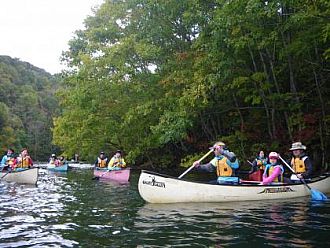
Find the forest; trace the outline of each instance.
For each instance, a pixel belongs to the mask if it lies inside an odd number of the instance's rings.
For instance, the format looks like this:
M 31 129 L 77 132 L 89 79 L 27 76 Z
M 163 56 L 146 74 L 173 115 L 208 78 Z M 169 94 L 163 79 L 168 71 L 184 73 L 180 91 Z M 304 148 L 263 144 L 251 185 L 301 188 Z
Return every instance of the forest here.
M 234 1 L 208 0 L 176 1 L 127 0 L 123 1 L 106 1 L 85 20 L 85 30 L 76 30 L 76 35 L 69 43 L 70 47 L 62 57 L 69 67 L 64 76 L 64 86 L 59 93 L 62 114 L 54 120 L 54 143 L 70 153 L 77 151 L 87 157 L 95 156 L 101 150 L 110 152 L 121 148 L 130 162 L 149 165 L 158 168 L 189 164 L 205 153 L 213 142 L 221 139 L 244 162 L 247 158 L 254 157 L 258 150 L 277 151 L 287 157 L 291 142 L 300 141 L 307 145 L 309 154 L 319 166 L 325 166 L 329 159 L 329 127 L 330 121 L 329 108 L 330 6 L 329 1 L 284 0 L 280 1 L 240 0 Z
M 36 160 L 46 161 L 50 153 L 59 150 L 52 143 L 52 134 L 51 129 L 53 116 L 59 113 L 58 101 L 55 96 L 55 92 L 60 84 L 58 79 L 45 71 L 30 64 L 7 56 L 0 56 L 0 139 L 1 157 L 8 147 L 14 149 L 17 154 L 21 149 L 25 147 L 29 149 L 30 155 Z
M 192 0 L 188 1 L 168 0 L 107 0 L 84 20 L 85 29 L 75 31 L 75 35 L 69 42 L 69 49 L 62 54 L 62 61 L 68 68 L 61 73 L 56 92 L 57 105 L 51 95 L 44 94 L 53 88 L 50 80 L 40 93 L 29 99 L 35 105 L 48 103 L 43 112 L 20 108 L 19 132 L 16 132 L 15 140 L 17 144 L 33 146 L 37 142 L 46 142 L 48 146 L 41 149 L 49 149 L 55 145 L 66 157 L 78 153 L 83 160 L 93 161 L 101 150 L 111 155 L 117 149 L 123 150 L 127 163 L 160 169 L 191 165 L 193 161 L 203 156 L 214 142 L 221 140 L 237 155 L 243 165 L 247 159 L 253 159 L 259 150 L 280 152 L 283 157 L 289 158 L 289 149 L 292 142 L 301 141 L 307 146 L 307 151 L 318 168 L 325 168 L 329 165 L 330 119 L 329 109 L 330 49 L 330 2 L 326 0 L 285 0 L 281 1 L 241 0 Z M 16 113 L 8 110 L 11 97 L 4 101 L 1 94 L 0 100 L 8 106 L 0 106 L 2 116 Z M 41 140 L 49 136 L 35 131 L 40 129 L 52 133 L 52 142 Z M 31 82 L 27 88 L 39 87 L 37 82 Z M 28 92 L 17 96 L 23 100 Z M 13 125 L 7 123 L 3 128 Z

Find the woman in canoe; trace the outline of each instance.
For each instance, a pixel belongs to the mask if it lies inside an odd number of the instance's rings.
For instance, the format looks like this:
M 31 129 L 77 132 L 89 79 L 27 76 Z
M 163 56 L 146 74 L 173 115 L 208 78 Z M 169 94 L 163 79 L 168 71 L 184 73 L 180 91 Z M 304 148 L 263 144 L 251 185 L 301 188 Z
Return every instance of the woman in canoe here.
M 125 162 L 123 157 L 122 156 L 122 151 L 118 150 L 117 150 L 114 155 L 111 159 L 108 165 L 108 169 L 110 170 L 114 170 L 124 168 L 126 167 L 126 162 Z
M 210 162 L 206 164 L 202 164 L 201 165 L 199 161 L 195 161 L 193 164 L 196 169 L 202 171 L 212 172 L 216 171 L 217 175 L 217 180 L 210 183 L 227 184 L 237 184 L 239 180 L 235 173 L 235 171 L 239 168 L 239 164 L 237 159 L 234 153 L 228 151 L 225 147 L 225 143 L 221 142 L 216 142 L 212 148 L 215 156 Z
M 59 161 L 56 156 L 56 154 L 52 154 L 50 158 L 49 159 L 49 164 L 53 166 L 53 167 L 58 166 L 59 166 Z
M 16 159 L 15 157 L 14 150 L 12 149 L 8 149 L 7 152 L 7 154 L 3 156 L 3 157 L 1 161 L 1 171 L 6 168 L 11 167 L 16 163 Z
M 259 170 L 263 170 L 264 172 L 265 167 L 267 164 L 267 157 L 265 157 L 264 151 L 261 150 L 258 154 L 254 160 L 252 164 L 252 172 L 258 171 Z
M 20 155 L 17 157 L 15 166 L 13 167 L 17 170 L 18 169 L 24 169 L 31 168 L 33 166 L 33 162 L 30 156 L 29 156 L 27 148 L 23 148 L 21 151 Z
M 284 170 L 283 166 L 279 163 L 279 157 L 278 153 L 274 152 L 270 152 L 269 157 L 269 163 L 266 165 L 265 170 L 263 176 L 262 185 L 266 185 L 270 184 L 274 182 L 283 182 L 283 176 Z

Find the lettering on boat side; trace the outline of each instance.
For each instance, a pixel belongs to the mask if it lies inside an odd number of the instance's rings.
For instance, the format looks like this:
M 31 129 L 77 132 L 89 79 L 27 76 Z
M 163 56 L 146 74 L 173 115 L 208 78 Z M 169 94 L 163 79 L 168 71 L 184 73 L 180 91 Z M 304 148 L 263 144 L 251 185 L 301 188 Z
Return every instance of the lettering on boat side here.
M 293 190 L 289 187 L 282 187 L 278 188 L 266 188 L 262 191 L 257 194 L 259 194 L 266 193 L 264 194 L 271 193 L 282 193 L 287 192 L 291 192 L 295 191 Z
M 165 183 L 163 182 L 158 182 L 156 181 L 154 176 L 149 176 L 151 179 L 151 181 L 149 181 L 143 180 L 142 183 L 145 184 L 152 186 L 161 187 L 165 188 Z

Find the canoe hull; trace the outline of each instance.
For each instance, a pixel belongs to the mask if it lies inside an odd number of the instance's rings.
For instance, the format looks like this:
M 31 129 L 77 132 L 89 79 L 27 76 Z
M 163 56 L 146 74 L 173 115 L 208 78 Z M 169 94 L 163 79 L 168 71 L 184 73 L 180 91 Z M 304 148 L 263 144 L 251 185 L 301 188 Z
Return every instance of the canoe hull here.
M 130 173 L 130 169 L 128 168 L 125 169 L 117 170 L 106 171 L 108 170 L 94 170 L 94 177 L 101 179 L 108 180 L 110 180 L 122 182 L 127 182 L 129 181 Z
M 37 184 L 38 176 L 38 168 L 30 168 L 32 169 L 22 170 L 24 171 L 11 172 L 7 174 L 6 173 L 8 172 L 0 172 L 0 176 L 1 180 L 9 182 L 14 182 L 22 184 L 31 184 L 35 185 Z
M 47 168 L 48 170 L 53 171 L 60 172 L 64 172 L 68 171 L 68 164 L 66 163 L 60 166 L 48 165 Z
M 303 184 L 299 184 L 263 185 L 215 185 L 204 183 L 191 182 L 168 176 L 146 171 L 141 171 L 141 173 L 138 184 L 138 189 L 141 196 L 144 200 L 150 203 L 167 203 L 190 202 L 222 202 L 245 201 L 261 200 L 286 199 L 308 196 L 311 194 L 307 187 Z M 330 193 L 330 176 L 324 176 L 318 180 L 309 184 L 310 187 L 324 193 Z

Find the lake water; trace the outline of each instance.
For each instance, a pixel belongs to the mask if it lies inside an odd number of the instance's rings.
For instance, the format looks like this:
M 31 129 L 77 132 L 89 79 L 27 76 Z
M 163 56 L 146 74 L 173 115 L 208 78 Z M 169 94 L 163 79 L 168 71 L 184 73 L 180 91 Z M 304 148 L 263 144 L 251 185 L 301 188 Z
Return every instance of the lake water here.
M 0 247 L 180 247 L 312 247 L 330 247 L 330 202 L 311 202 L 310 198 L 301 198 L 290 200 L 259 202 L 247 202 L 220 204 L 209 203 L 197 204 L 146 204 L 138 194 L 137 185 L 139 171 L 132 171 L 131 181 L 126 184 L 119 184 L 94 180 L 91 170 L 75 170 L 59 174 L 40 169 L 40 177 L 37 186 L 29 186 L 12 183 L 0 182 Z

